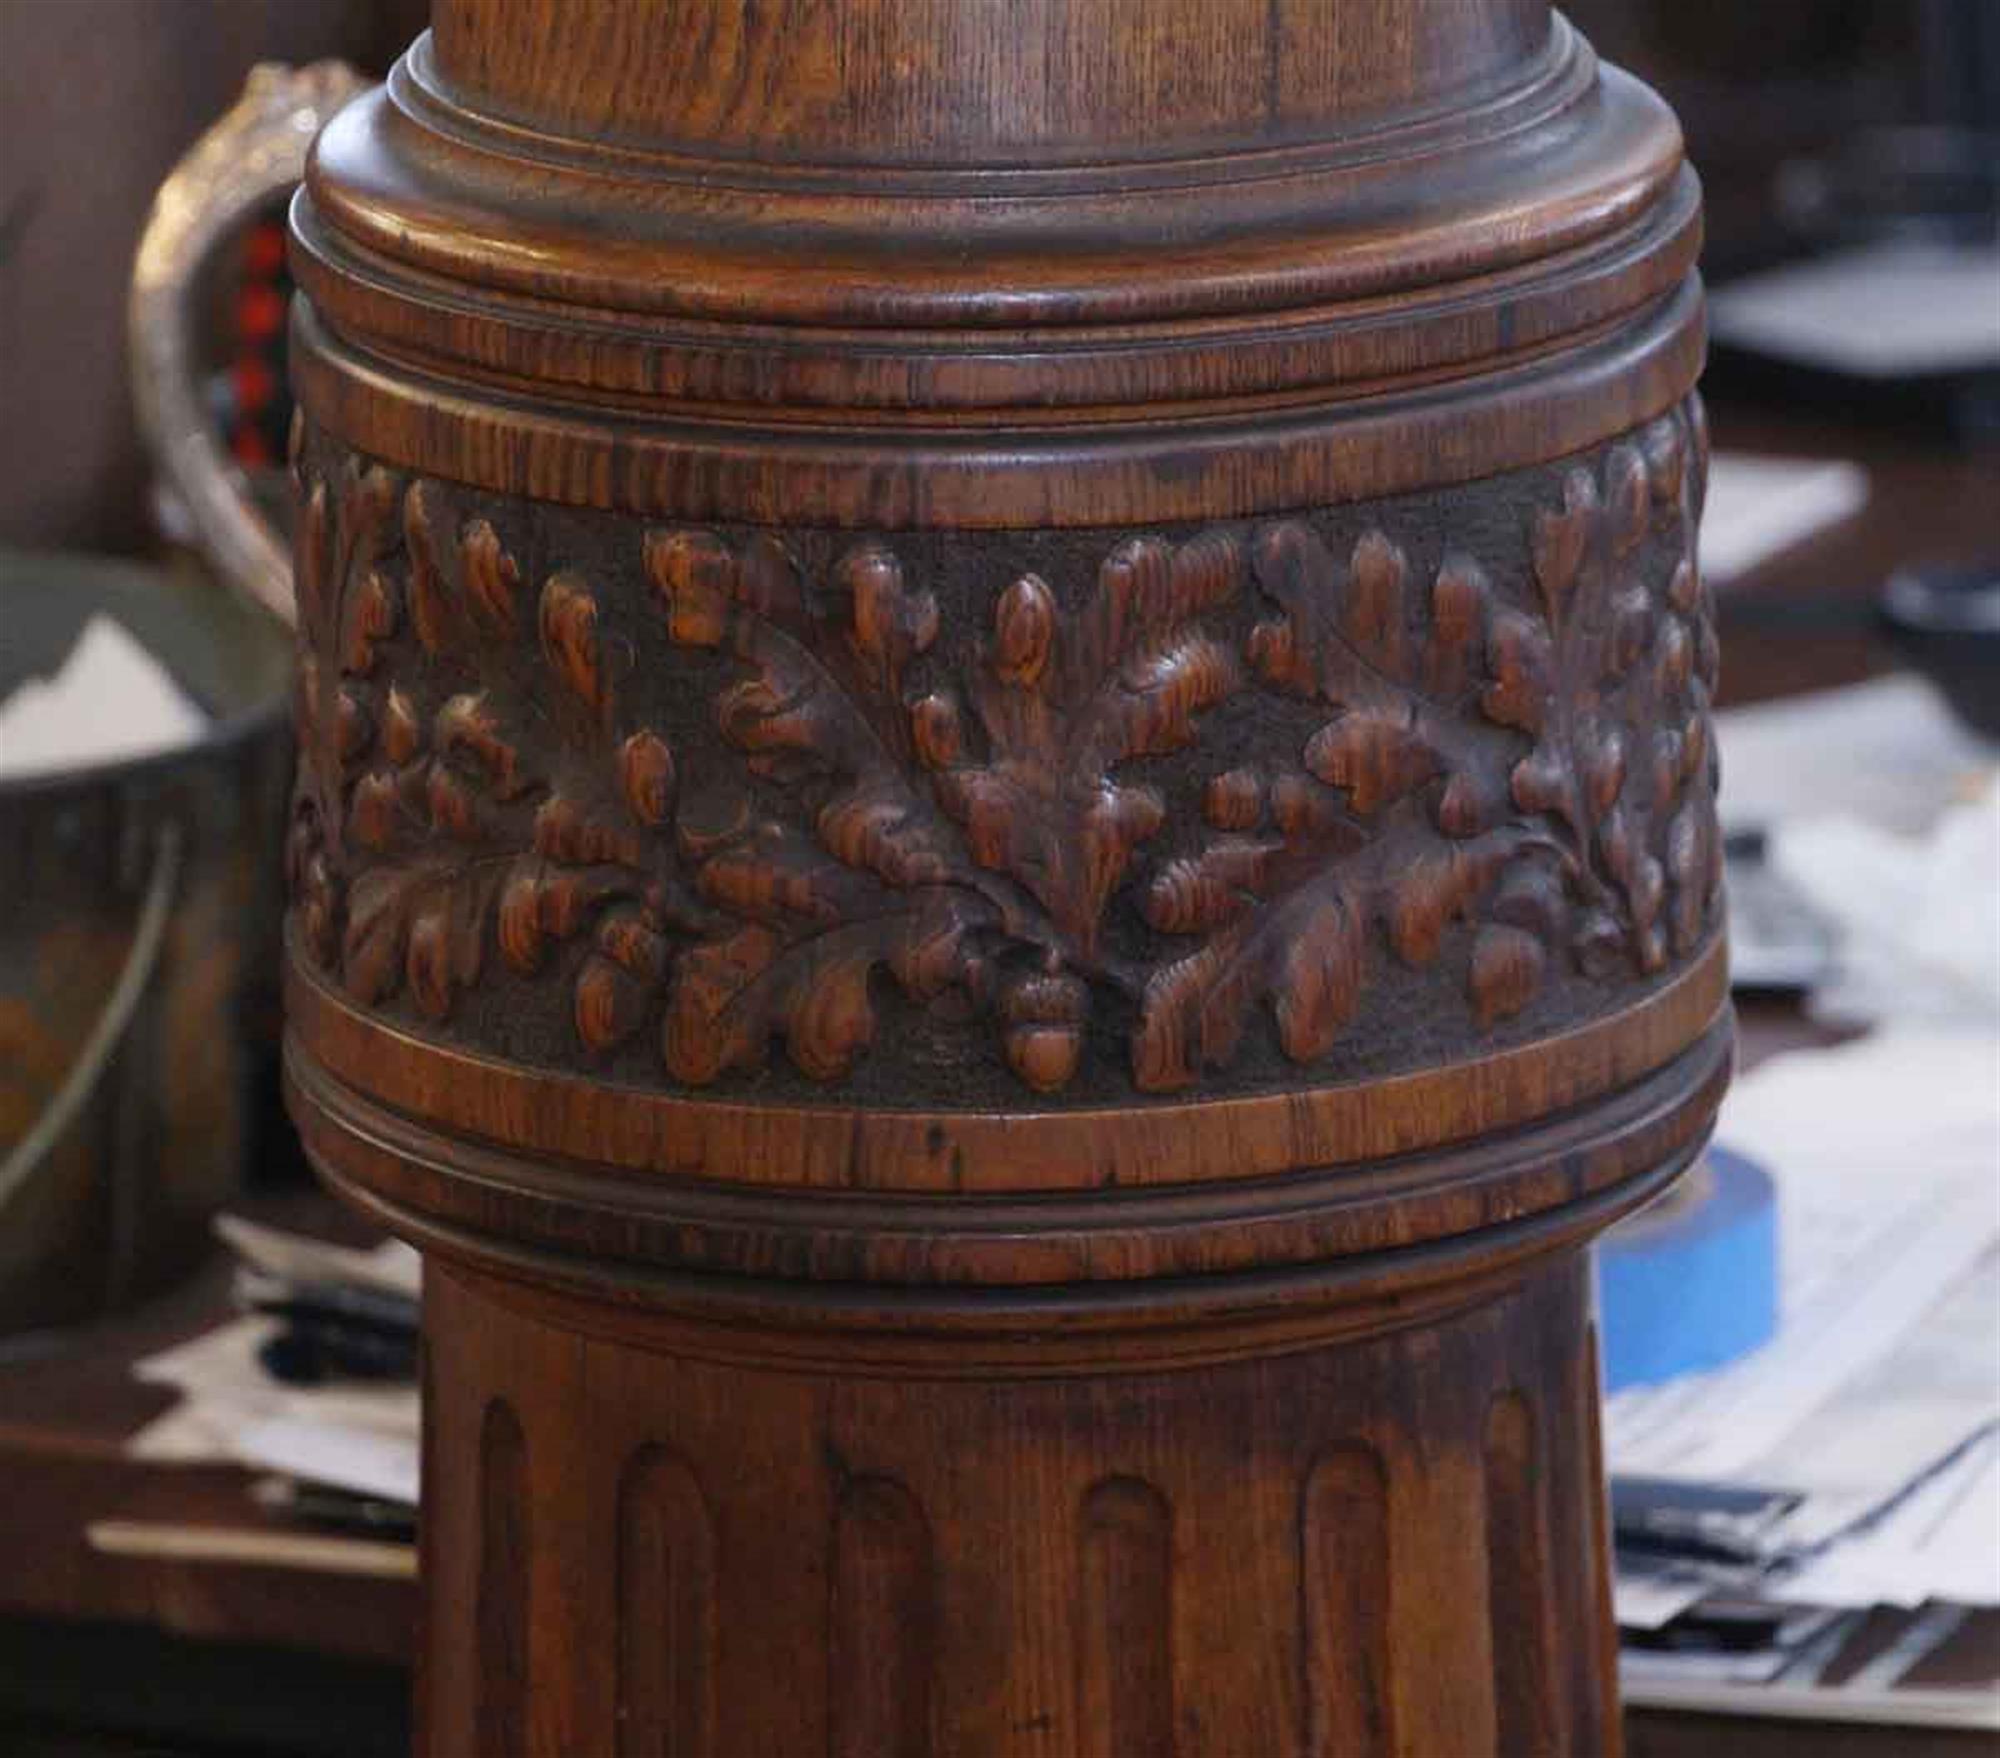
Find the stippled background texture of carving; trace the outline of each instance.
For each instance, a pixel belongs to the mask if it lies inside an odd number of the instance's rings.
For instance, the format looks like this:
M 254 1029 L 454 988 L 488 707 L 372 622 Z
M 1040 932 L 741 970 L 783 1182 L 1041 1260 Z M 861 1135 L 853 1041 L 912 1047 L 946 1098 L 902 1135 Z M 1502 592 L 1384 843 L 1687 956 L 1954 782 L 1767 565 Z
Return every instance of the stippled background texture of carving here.
M 300 440 L 301 773 L 292 849 L 296 933 L 309 958 L 357 1001 L 458 1043 L 523 1062 L 712 1094 L 904 1105 L 1070 1104 L 1253 1091 L 1375 1074 L 1546 1034 L 1617 1009 L 1676 968 L 1712 931 L 1719 867 L 1708 712 L 1716 662 L 1711 606 L 1692 559 L 1705 447 L 1696 402 L 1588 455 L 1442 492 L 1187 530 L 906 534 L 684 527 L 506 500 L 372 465 L 313 433 Z

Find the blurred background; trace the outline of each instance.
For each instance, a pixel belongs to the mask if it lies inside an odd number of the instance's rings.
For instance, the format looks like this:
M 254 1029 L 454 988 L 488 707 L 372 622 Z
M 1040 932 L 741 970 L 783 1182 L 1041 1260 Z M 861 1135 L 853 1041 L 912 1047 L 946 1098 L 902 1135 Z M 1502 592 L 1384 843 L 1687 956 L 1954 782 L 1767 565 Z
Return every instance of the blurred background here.
M 0 443 L 0 542 L 136 554 L 154 544 L 148 466 L 134 425 L 124 342 L 125 309 L 134 250 L 158 185 L 201 133 L 237 99 L 249 70 L 259 62 L 308 63 L 333 56 L 378 79 L 428 17 L 427 0 L 5 0 L 0 6 L 0 380 L 8 416 Z
M 276 918 L 288 778 L 289 635 L 255 601 L 284 593 L 284 200 L 310 127 L 347 89 L 335 76 L 245 85 L 257 64 L 340 61 L 376 79 L 424 22 L 426 0 L 0 0 L 0 1483 L 0 1751 L 41 1756 L 402 1753 L 414 1581 L 416 1266 L 313 1191 L 276 1099 Z M 1742 1071 L 1708 1164 L 1601 1254 L 1620 1626 L 1633 1758 L 1992 1752 L 2000 1725 L 2000 439 L 2000 4 L 1989 0 L 1576 0 L 1569 13 L 1605 56 L 1653 83 L 1678 110 L 1707 192 L 1714 464 L 1701 560 L 1718 600 L 1724 655 L 1719 724 Z M 239 487 L 273 527 L 227 512 Z

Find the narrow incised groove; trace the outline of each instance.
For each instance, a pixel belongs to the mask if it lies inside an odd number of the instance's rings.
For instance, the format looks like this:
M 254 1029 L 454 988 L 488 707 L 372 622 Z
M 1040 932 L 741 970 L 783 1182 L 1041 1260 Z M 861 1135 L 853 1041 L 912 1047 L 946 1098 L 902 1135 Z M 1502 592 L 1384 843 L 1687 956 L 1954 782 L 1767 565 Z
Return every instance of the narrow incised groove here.
M 480 1552 L 476 1606 L 477 1729 L 480 1758 L 525 1758 L 529 1652 L 529 1568 L 532 1538 L 526 1445 L 520 1421 L 509 1402 L 496 1398 L 489 1401 L 482 1419 L 479 1453 L 479 1516 Z
M 619 1758 L 712 1758 L 715 1709 L 715 1653 L 718 1610 L 715 1540 L 709 1508 L 698 1481 L 685 1461 L 666 1448 L 648 1444 L 627 1463 L 619 1488 L 617 1552 L 618 1660 L 617 1706 Z
M 1175 1683 L 1172 1645 L 1173 1573 L 1171 1507 L 1156 1488 L 1135 1478 L 1115 1477 L 1100 1481 L 1085 1494 L 1080 1510 L 1081 1607 L 1078 1622 L 1078 1751 L 1082 1758 L 1171 1758 L 1175 1750 Z
M 904 1486 L 878 1475 L 850 1479 L 842 1489 L 837 1508 L 829 1616 L 833 1718 L 830 1758 L 928 1758 L 938 1750 L 934 1724 L 937 1668 L 936 1578 L 931 1532 L 922 1510 Z
M 1379 1454 L 1363 1442 L 1349 1442 L 1323 1453 L 1308 1470 L 1300 1498 L 1299 1543 L 1305 1758 L 1386 1758 L 1394 1749 L 1394 1728 L 1388 1688 L 1388 1622 L 1384 1614 L 1392 1595 L 1386 1479 Z
M 1550 1548 L 1534 1412 L 1522 1393 L 1511 1389 L 1496 1396 L 1489 1409 L 1485 1443 L 1486 1520 L 1498 1752 L 1557 1755 L 1564 1749 L 1557 1714 L 1555 1607 L 1553 1601 L 1555 1559 Z

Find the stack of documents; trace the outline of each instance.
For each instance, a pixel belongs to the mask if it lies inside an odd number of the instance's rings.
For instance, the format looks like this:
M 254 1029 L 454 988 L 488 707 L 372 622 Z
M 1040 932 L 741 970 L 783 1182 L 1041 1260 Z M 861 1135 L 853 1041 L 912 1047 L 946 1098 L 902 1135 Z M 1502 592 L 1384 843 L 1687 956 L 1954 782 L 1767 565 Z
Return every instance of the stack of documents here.
M 415 1253 L 393 1241 L 369 1253 L 343 1249 L 225 1216 L 217 1228 L 238 1259 L 236 1294 L 244 1316 L 136 1365 L 139 1378 L 178 1389 L 182 1401 L 133 1437 L 134 1455 L 161 1461 L 237 1463 L 270 1474 L 260 1496 L 266 1508 L 324 1525 L 351 1526 L 379 1535 L 405 1535 L 413 1525 L 419 1479 L 420 1398 L 413 1369 L 421 1265 Z
M 1770 1344 L 1722 1370 L 1617 1392 L 1605 1408 L 1628 1689 L 1717 1681 L 1809 1684 L 1860 1614 L 1873 1607 L 1927 1608 L 1896 1660 L 1899 1674 L 1952 1634 L 1967 1607 L 2000 1605 L 2000 1034 L 1898 1027 L 1837 1048 L 1782 1055 L 1743 1079 L 1724 1107 L 1718 1138 L 1767 1166 L 1779 1187 L 1781 1330 Z M 1965 1712 L 1991 1718 L 1991 1702 Z

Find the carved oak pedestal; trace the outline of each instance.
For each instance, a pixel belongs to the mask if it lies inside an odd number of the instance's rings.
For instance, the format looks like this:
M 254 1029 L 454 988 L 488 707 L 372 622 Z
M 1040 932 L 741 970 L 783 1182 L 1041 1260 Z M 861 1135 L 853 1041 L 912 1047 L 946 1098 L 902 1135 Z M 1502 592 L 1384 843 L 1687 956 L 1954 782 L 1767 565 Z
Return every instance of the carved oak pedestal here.
M 1703 471 L 1696 193 L 1670 117 L 1534 0 L 1027 0 L 439 0 L 433 35 L 325 133 L 296 215 L 301 769 L 292 850 L 290 1085 L 324 1174 L 429 1254 L 423 1744 L 434 1757 L 1508 1758 L 1617 1748 L 1585 1244 L 1686 1165 L 1711 1121 L 1729 1058 L 1708 721 L 1716 645 L 1693 550 Z

